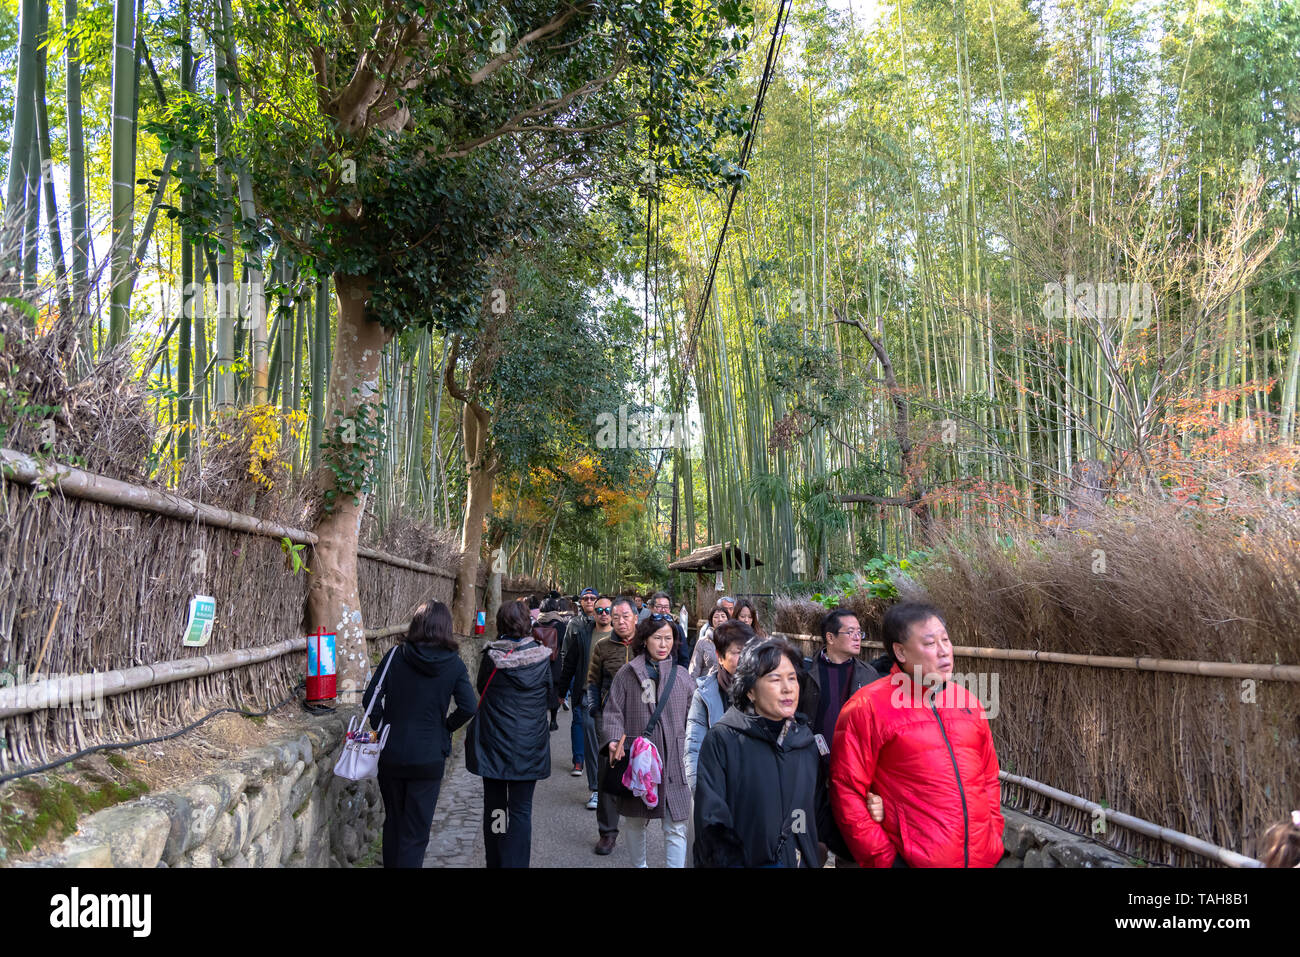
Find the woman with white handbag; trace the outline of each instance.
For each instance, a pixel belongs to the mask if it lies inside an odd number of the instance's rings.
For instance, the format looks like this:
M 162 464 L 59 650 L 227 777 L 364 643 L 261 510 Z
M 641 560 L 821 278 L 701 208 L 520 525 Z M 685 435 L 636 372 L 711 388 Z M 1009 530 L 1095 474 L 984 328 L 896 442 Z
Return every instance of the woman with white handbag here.
M 382 837 L 383 867 L 422 867 L 453 732 L 471 720 L 476 710 L 476 698 L 454 637 L 449 609 L 442 602 L 430 601 L 420 605 L 409 626 L 407 637 L 386 655 L 364 696 L 371 726 L 378 731 L 386 721 L 378 764 L 378 781 L 385 810 Z M 456 708 L 448 718 L 447 713 L 453 698 Z

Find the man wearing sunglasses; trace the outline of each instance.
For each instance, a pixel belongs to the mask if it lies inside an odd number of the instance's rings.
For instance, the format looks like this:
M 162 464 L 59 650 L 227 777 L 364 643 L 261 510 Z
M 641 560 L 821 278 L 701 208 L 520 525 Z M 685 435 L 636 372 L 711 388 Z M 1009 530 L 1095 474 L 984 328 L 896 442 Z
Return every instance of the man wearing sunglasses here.
M 585 773 L 592 796 L 586 806 L 591 809 L 596 808 L 596 794 L 598 786 L 596 774 L 596 730 L 581 701 L 586 690 L 586 676 L 592 648 L 598 639 L 610 634 L 609 598 L 601 599 L 595 589 L 588 587 L 583 590 L 579 598 L 582 611 L 568 626 L 563 646 L 558 687 L 571 693 L 574 704 L 572 712 L 571 741 L 573 756 L 572 776 L 580 776 Z

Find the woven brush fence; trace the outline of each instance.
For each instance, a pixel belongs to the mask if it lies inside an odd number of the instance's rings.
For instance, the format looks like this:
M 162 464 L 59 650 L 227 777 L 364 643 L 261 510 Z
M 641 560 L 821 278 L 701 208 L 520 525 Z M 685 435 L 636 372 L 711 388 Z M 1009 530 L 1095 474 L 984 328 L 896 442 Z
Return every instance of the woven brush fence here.
M 1300 521 L 1282 515 L 1257 521 L 1247 538 L 1238 521 L 1201 515 L 1195 523 L 1176 515 L 1113 516 L 1064 538 L 1020 536 L 1000 545 L 970 540 L 948 548 L 939 563 L 927 566 L 917 577 L 932 601 L 945 611 L 953 644 L 1096 655 L 1269 665 L 1300 665 Z M 1004 769 L 1254 857 L 1263 831 L 1300 803 L 1300 682 L 1253 678 L 1224 678 L 1049 663 L 958 659 L 958 669 L 997 676 L 1000 711 L 992 726 Z M 1129 831 L 1114 828 L 1096 837 L 1146 860 L 1189 866 L 1206 861 Z M 1072 829 L 1092 834 L 1091 816 L 1008 785 L 1006 800 Z
M 302 635 L 308 573 L 293 570 L 278 538 L 64 496 L 57 488 L 42 497 L 33 486 L 0 482 L 0 684 L 24 685 L 39 676 L 78 675 L 271 645 Z M 288 697 L 306 669 L 302 654 L 287 654 L 263 662 L 105 697 L 91 706 L 51 708 L 0 718 L 0 768 L 39 763 L 93 744 L 150 736 L 180 727 L 214 708 L 231 705 L 260 711 Z M 415 605 L 430 596 L 450 602 L 453 578 L 429 567 L 422 572 L 373 558 L 358 558 L 362 610 L 369 629 L 406 624 Z M 211 595 L 216 602 L 216 626 L 206 647 L 189 649 L 181 645 L 191 597 Z M 381 651 L 399 639 L 389 636 L 375 645 Z
M 1293 682 L 1257 682 L 1255 704 L 1241 702 L 1241 680 L 1027 662 L 958 660 L 958 669 L 997 673 L 999 713 L 991 723 L 1002 769 L 1254 857 L 1260 835 L 1295 803 L 1298 767 L 1295 716 L 1300 710 L 1300 686 Z M 1143 860 L 1181 866 L 1208 866 L 1203 857 L 1117 826 L 1094 834 L 1094 816 L 1008 783 L 1003 788 L 1006 803 L 1102 841 Z
M 30 681 L 38 666 L 42 676 L 111 670 L 277 642 L 299 635 L 308 579 L 289 572 L 278 540 L 62 496 L 56 490 L 41 499 L 31 487 L 4 482 L 0 500 L 0 666 L 20 685 Z M 105 698 L 99 719 L 91 718 L 97 709 L 60 707 L 0 719 L 0 762 L 26 764 L 48 760 L 51 752 L 69 752 L 91 744 L 153 735 L 191 721 L 216 701 L 259 710 L 285 698 L 304 670 L 298 656 L 287 656 L 260 664 Z M 205 648 L 186 648 L 181 644 L 192 596 L 210 595 L 216 600 L 216 626 Z
M 358 560 L 358 585 L 363 618 L 368 628 L 376 629 L 403 626 L 408 623 L 418 605 L 427 600 L 439 600 L 451 607 L 454 587 L 454 576 L 449 573 L 432 573 L 399 567 L 377 560 L 360 556 Z M 372 658 L 383 653 L 404 637 L 399 634 L 373 640 L 370 644 Z
M 1196 520 L 1152 511 L 1100 519 L 1064 538 L 1024 533 L 996 545 L 985 540 L 951 542 L 915 574 L 922 591 L 945 613 L 953 645 L 1073 654 L 1265 665 L 1300 665 L 1300 520 L 1275 513 L 1257 515 L 1247 536 L 1240 521 L 1198 514 Z M 1263 832 L 1300 803 L 1300 682 L 1259 677 L 1228 678 L 1048 662 L 957 656 L 956 669 L 988 704 L 997 704 L 992 727 L 1002 769 L 1250 856 Z M 1180 866 L 1206 866 L 1205 858 L 1116 826 L 1095 833 L 1093 816 L 1006 782 L 1004 801 L 1145 860 Z M 823 609 L 808 600 L 778 600 L 776 622 L 780 631 L 815 634 Z M 852 601 L 868 640 L 879 640 L 881 605 Z

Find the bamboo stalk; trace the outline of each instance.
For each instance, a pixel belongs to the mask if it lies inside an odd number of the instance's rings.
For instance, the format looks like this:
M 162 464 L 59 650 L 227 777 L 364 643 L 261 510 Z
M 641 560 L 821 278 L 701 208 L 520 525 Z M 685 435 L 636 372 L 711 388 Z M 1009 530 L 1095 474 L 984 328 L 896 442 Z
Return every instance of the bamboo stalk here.
M 216 654 L 184 659 L 173 659 L 127 669 L 88 673 L 0 688 L 0 718 L 88 702 L 101 698 L 158 686 L 181 680 L 220 673 L 269 661 L 291 653 L 305 651 L 307 644 L 306 637 L 296 637 L 264 646 L 237 649 Z M 404 634 L 408 631 L 408 623 L 364 631 L 368 641 Z M 39 671 L 39 661 L 34 673 Z
M 39 673 L 51 638 L 64 602 L 59 600 L 46 635 L 39 650 L 33 673 Z
M 279 539 L 287 538 L 295 544 L 314 545 L 318 539 L 314 533 L 198 502 L 175 494 L 138 486 L 71 467 L 55 464 L 43 465 L 30 457 L 14 450 L 0 449 L 0 468 L 5 479 L 30 485 L 53 480 L 62 493 L 76 498 L 163 515 L 173 518 Z M 445 570 L 370 548 L 358 548 L 357 555 L 398 567 L 446 578 L 455 578 Z
M 36 47 L 40 14 L 37 0 L 22 0 L 19 21 L 19 48 L 17 52 L 17 77 L 14 105 L 14 120 L 10 132 L 11 153 L 8 168 L 3 228 L 0 232 L 0 272 L 19 264 L 22 232 L 26 219 L 27 188 L 29 165 L 32 161 L 31 145 L 35 139 Z
M 1109 808 L 1034 780 L 999 770 L 999 780 L 1023 787 L 1057 801 L 1085 811 L 1102 813 L 1107 822 L 1181 848 L 1230 867 L 1241 868 L 1252 868 L 1263 867 L 1259 861 L 1203 840 Z
M 958 657 L 1052 663 L 1124 670 L 1185 674 L 1204 677 L 1237 678 L 1300 682 L 1300 665 L 1270 665 L 1250 663 L 1210 662 L 1163 659 L 1141 657 L 1131 658 L 1111 656 L 1082 655 L 1056 652 L 1021 649 L 1002 649 L 953 645 L 953 652 Z M 794 641 L 819 644 L 821 640 L 817 635 L 778 633 L 772 635 Z M 862 641 L 863 645 L 883 649 L 880 642 Z

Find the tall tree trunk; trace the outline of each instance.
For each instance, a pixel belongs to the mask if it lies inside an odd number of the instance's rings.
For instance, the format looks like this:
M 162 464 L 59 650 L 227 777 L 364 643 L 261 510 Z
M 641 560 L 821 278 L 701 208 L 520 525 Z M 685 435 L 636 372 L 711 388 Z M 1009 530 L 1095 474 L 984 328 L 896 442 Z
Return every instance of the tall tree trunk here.
M 1300 380 L 1300 290 L 1292 290 L 1292 303 L 1294 318 L 1289 353 L 1287 361 L 1281 404 L 1281 420 L 1279 432 L 1279 438 L 1284 441 L 1291 442 L 1294 432 L 1297 396 L 1297 385 Z
M 234 233 L 232 205 L 233 191 L 230 176 L 225 161 L 228 150 L 228 133 L 219 107 L 214 118 L 214 135 L 217 188 L 220 209 L 218 258 L 215 275 L 217 286 L 217 315 L 215 348 L 216 372 L 214 403 L 218 410 L 232 406 L 236 403 L 233 364 L 235 357 L 235 322 L 239 312 L 234 276 Z M 228 103 L 228 96 L 224 44 L 218 40 L 212 45 L 215 59 L 214 80 L 214 95 L 218 104 Z
M 329 276 L 323 275 L 318 278 L 315 301 L 314 334 L 311 352 L 310 409 L 311 423 L 310 444 L 310 468 L 314 470 L 320 466 L 320 448 L 324 435 L 324 401 L 327 385 L 328 364 L 326 358 L 328 348 L 330 312 L 329 307 Z
M 189 454 L 192 416 L 191 383 L 193 305 L 196 291 L 194 284 L 194 247 L 192 234 L 185 224 L 192 213 L 192 201 L 187 190 L 181 196 L 182 217 L 180 234 L 181 248 L 181 321 L 177 368 L 178 416 L 180 427 L 178 438 L 178 458 L 184 460 Z M 190 42 L 190 0 L 182 0 L 181 17 L 180 83 L 183 95 L 187 98 L 193 91 L 193 54 Z M 192 153 L 186 152 L 180 155 L 180 171 L 182 181 L 193 169 Z M 202 298 L 202 291 L 198 290 L 198 297 Z
M 453 629 L 456 634 L 465 635 L 471 633 L 477 608 L 476 587 L 485 520 L 491 506 L 493 486 L 499 464 L 489 451 L 490 417 L 486 409 L 476 401 L 477 383 L 472 368 L 463 390 L 455 383 L 460 341 L 455 339 L 444 369 L 444 378 L 448 393 L 463 404 L 462 423 L 463 451 L 467 477 L 467 488 L 461 538 L 462 557 L 457 575 L 453 605 Z
M 111 200 L 112 224 L 110 316 L 108 346 L 113 346 L 125 339 L 129 329 L 129 311 L 135 181 L 135 97 L 137 89 L 135 39 L 135 5 L 133 0 L 115 0 L 114 53 L 112 77 L 111 166 Z
M 212 277 L 205 264 L 204 246 L 201 241 L 194 244 L 196 254 L 195 273 L 196 293 L 192 300 L 194 307 L 193 330 L 194 371 L 193 402 L 191 409 L 191 417 L 197 428 L 207 421 L 207 416 L 210 405 L 208 393 L 208 352 L 206 295 L 207 279 Z
M 338 306 L 338 326 L 327 404 L 326 447 L 323 451 L 322 487 L 325 492 L 334 492 L 332 508 L 323 512 L 314 529 L 319 537 L 312 560 L 313 575 L 308 596 L 308 624 L 311 629 L 322 628 L 337 635 L 340 699 L 345 703 L 356 702 L 371 674 L 357 585 L 357 544 L 367 496 L 362 490 L 374 461 L 369 436 L 377 434 L 381 352 L 393 333 L 368 317 L 366 307 L 371 285 L 368 278 L 338 274 L 334 277 Z M 351 467 L 350 438 L 364 447 L 362 473 Z
M 443 390 L 443 375 L 447 354 L 447 342 L 445 337 L 442 342 L 442 350 L 436 375 L 430 379 L 430 388 L 432 399 L 429 477 L 426 504 L 426 522 L 434 522 L 437 494 L 437 484 L 440 480 L 445 483 L 445 475 L 441 474 L 440 460 L 439 429 Z
M 466 439 L 466 463 L 470 470 L 467 480 L 467 495 L 461 535 L 462 556 L 456 579 L 453 612 L 453 631 L 459 635 L 469 635 L 473 629 L 477 607 L 476 587 L 485 521 L 491 505 L 494 475 L 490 470 L 471 465 L 472 458 L 469 449 L 477 446 L 471 444 L 471 432 L 477 430 L 477 424 L 471 425 L 469 421 L 475 418 L 473 411 L 466 406 L 462 428 Z
M 252 400 L 255 405 L 268 403 L 269 359 L 266 300 L 263 281 L 262 250 L 255 234 L 251 237 L 245 235 L 245 229 L 258 220 L 249 171 L 245 168 L 238 173 L 237 186 L 239 199 L 241 243 L 246 247 L 241 298 L 244 309 L 241 327 L 251 333 L 251 342 L 253 377 Z M 233 14 L 231 0 L 221 0 L 222 38 L 220 42 L 228 69 L 236 78 L 229 91 L 232 117 L 243 117 L 241 85 L 238 78 L 239 65 L 233 32 Z
M 34 99 L 37 123 L 37 140 L 46 212 L 52 263 L 54 268 L 61 317 L 66 321 L 71 315 L 71 306 L 52 170 L 51 147 L 46 97 L 46 54 L 43 46 L 38 46 L 37 57 L 36 89 Z M 48 26 L 48 9 L 43 2 L 40 26 L 41 44 L 45 42 Z
M 22 289 L 24 294 L 32 294 L 36 293 L 39 249 L 40 173 L 39 153 L 37 139 L 34 132 L 30 140 L 29 157 L 27 165 L 27 182 L 24 201 L 26 209 L 26 218 L 23 233 Z
M 27 184 L 35 132 L 36 47 L 39 13 L 39 0 L 21 0 L 17 80 L 15 93 L 13 126 L 11 132 L 11 148 L 7 180 L 3 229 L 0 233 L 0 278 L 11 270 L 21 270 L 22 233 L 26 223 Z
M 72 273 L 71 288 L 74 308 L 78 315 L 78 326 L 82 353 L 87 364 L 93 359 L 90 340 L 89 281 L 89 240 L 87 223 L 85 157 L 81 99 L 81 77 L 78 41 L 70 36 L 67 41 L 66 84 L 66 101 L 69 173 L 69 206 L 72 252 Z M 67 32 L 74 24 L 77 13 L 77 0 L 65 0 L 64 27 Z

